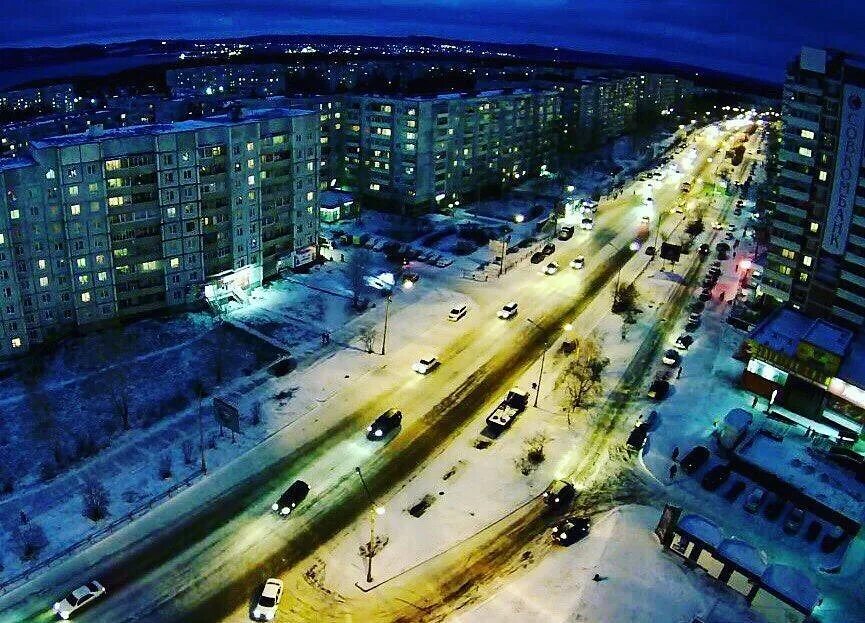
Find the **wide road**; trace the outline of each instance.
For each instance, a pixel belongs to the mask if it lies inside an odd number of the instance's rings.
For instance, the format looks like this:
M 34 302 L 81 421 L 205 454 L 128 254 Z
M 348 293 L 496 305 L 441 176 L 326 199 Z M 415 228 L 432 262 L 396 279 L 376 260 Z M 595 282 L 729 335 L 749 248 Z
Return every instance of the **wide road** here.
M 248 602 L 261 579 L 292 567 L 360 516 L 368 508 L 353 466 L 361 464 L 373 495 L 381 495 L 411 473 L 465 426 L 474 424 L 491 398 L 500 395 L 538 359 L 546 341 L 554 339 L 564 323 L 578 316 L 634 254 L 628 247 L 644 212 L 627 193 L 617 201 L 602 205 L 593 236 L 578 236 L 558 258 L 561 264 L 580 252 L 588 258 L 585 271 L 564 271 L 553 279 L 537 278 L 537 267 L 522 266 L 491 286 L 501 293 L 501 303 L 512 297 L 521 302 L 521 313 L 545 328 L 538 332 L 522 322 L 495 322 L 495 304 L 473 311 L 475 320 L 450 327 L 451 337 L 438 352 L 445 365 L 430 379 L 420 379 L 406 368 L 416 354 L 417 344 L 390 353 L 387 365 L 331 398 L 321 408 L 324 413 L 306 416 L 333 423 L 300 445 L 285 439 L 284 452 L 249 453 L 238 461 L 262 459 L 258 469 L 217 495 L 200 496 L 194 487 L 173 502 L 181 510 L 171 523 L 141 538 L 125 540 L 123 530 L 105 546 L 79 555 L 0 599 L 0 621 L 50 620 L 49 606 L 58 593 L 96 576 L 109 586 L 110 596 L 75 619 L 82 621 L 213 621 Z M 268 507 L 284 486 L 299 476 L 312 484 L 313 492 L 296 516 L 282 522 L 269 514 Z M 362 437 L 370 418 L 396 404 L 406 413 L 403 431 L 387 446 L 377 447 Z M 659 207 L 671 206 L 677 196 L 678 181 L 656 184 L 655 201 Z M 703 142 L 697 166 L 705 170 L 705 156 L 715 151 L 717 140 Z M 95 556 L 110 546 L 114 548 L 110 555 Z

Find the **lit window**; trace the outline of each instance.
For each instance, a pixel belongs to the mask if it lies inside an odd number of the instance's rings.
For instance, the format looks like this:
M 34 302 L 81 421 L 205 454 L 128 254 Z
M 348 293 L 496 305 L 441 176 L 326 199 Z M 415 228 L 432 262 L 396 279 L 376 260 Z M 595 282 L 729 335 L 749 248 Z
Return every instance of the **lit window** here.
M 93 182 L 88 184 L 88 191 L 92 193 L 98 192 L 99 188 L 98 183 Z
M 791 250 L 784 248 L 782 248 L 781 255 L 786 258 L 791 259 L 795 259 L 795 252 Z
M 254 168 L 255 166 L 255 160 L 253 159 L 248 159 L 247 162 L 247 167 L 250 168 Z
M 307 193 L 306 196 L 307 201 L 312 201 L 314 198 L 314 193 L 315 192 L 311 191 Z
M 95 260 L 96 264 L 100 265 L 104 263 L 105 259 L 105 256 L 101 254 L 95 256 Z
M 108 205 L 111 206 L 122 206 L 124 203 L 124 197 L 122 196 L 118 196 L 116 197 L 109 197 L 108 200 Z
M 0 233 L 0 245 L 1 245 L 5 243 L 5 237 L 3 233 Z
M 810 139 L 814 139 L 815 135 L 813 131 L 802 129 L 800 133 L 801 137 L 803 138 Z
M 39 259 L 37 263 L 38 267 L 41 271 L 45 269 L 47 264 L 45 259 Z
M 89 292 L 83 292 L 81 295 L 81 301 L 87 303 L 85 302 L 89 302 L 91 297 Z
M 113 251 L 115 257 L 124 257 L 128 255 L 128 249 L 124 248 L 118 248 Z
M 813 234 L 814 233 L 818 232 L 819 226 L 819 224 L 813 221 L 810 225 L 810 230 Z
M 371 183 L 369 187 L 371 191 L 372 190 L 375 191 L 379 191 L 380 189 L 380 185 L 377 183 Z
M 822 170 L 820 171 L 819 172 L 818 177 L 820 181 L 826 181 L 827 179 L 827 172 Z
M 246 147 L 247 151 L 250 152 L 254 150 L 254 146 L 255 147 L 253 142 L 247 142 Z
M 812 150 L 808 148 L 804 147 L 800 147 L 798 150 L 798 153 L 803 156 L 810 157 L 812 156 Z
M 98 281 L 103 282 L 107 280 L 107 272 L 102 271 L 98 273 L 97 277 Z
M 804 256 L 803 259 L 803 264 L 809 268 L 812 264 L 812 257 L 810 256 Z
M 11 343 L 13 348 L 19 348 L 22 346 L 22 342 L 20 338 L 16 337 L 11 339 Z
M 18 209 L 12 209 L 14 210 L 10 210 L 10 219 L 17 219 L 20 217 L 20 213 Z
M 76 259 L 76 264 L 78 268 L 86 268 L 87 264 L 87 261 L 85 257 L 81 257 Z
M 254 186 L 255 184 L 255 176 L 253 175 L 249 175 L 248 178 L 248 185 L 250 186 Z
M 180 263 L 180 262 L 179 258 L 171 258 L 170 263 L 171 268 L 175 268 L 179 267 Z
M 68 187 L 67 192 L 68 196 L 78 196 L 79 192 L 79 187 L 77 186 L 72 186 Z
M 79 275 L 78 280 L 80 285 L 87 285 L 89 282 L 89 276 L 87 275 Z
M 39 282 L 41 287 L 47 287 L 49 283 L 49 281 L 48 277 L 41 277 Z
M 74 204 L 70 206 L 70 211 L 72 215 L 79 215 L 80 213 L 80 204 Z
M 166 216 L 169 218 L 174 218 L 176 215 L 176 208 L 172 207 L 166 209 Z
M 800 281 L 805 282 L 808 280 L 808 274 L 804 272 L 799 273 L 799 277 Z

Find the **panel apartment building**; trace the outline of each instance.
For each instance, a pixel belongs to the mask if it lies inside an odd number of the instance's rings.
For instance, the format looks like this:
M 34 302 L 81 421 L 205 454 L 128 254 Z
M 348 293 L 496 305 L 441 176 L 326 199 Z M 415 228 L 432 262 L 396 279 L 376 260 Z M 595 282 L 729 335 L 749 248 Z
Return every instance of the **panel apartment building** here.
M 853 328 L 865 326 L 865 173 L 862 168 L 863 138 L 865 134 L 865 59 L 836 51 L 804 48 L 787 69 L 782 108 L 783 133 L 780 145 L 775 208 L 770 223 L 767 264 L 760 288 L 762 293 L 818 317 L 830 318 L 840 324 Z
M 559 95 L 553 91 L 497 90 L 472 95 L 452 94 L 428 97 L 343 96 L 341 121 L 345 174 L 343 184 L 356 189 L 370 204 L 388 206 L 410 214 L 451 208 L 463 198 L 487 188 L 499 189 L 539 173 L 547 167 L 553 154 L 559 119 Z
M 312 111 L 268 109 L 171 124 L 146 125 L 61 136 L 32 142 L 29 157 L 0 161 L 0 357 L 24 353 L 34 345 L 94 323 L 233 295 L 243 299 L 243 291 L 276 274 L 281 262 L 296 266 L 312 261 L 316 253 L 318 220 L 318 118 Z

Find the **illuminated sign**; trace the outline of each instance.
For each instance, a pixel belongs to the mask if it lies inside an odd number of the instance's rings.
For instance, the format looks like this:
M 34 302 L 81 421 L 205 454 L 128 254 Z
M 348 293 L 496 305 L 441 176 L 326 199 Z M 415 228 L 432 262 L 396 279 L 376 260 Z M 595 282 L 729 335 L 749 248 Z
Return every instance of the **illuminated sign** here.
M 827 225 L 822 244 L 823 249 L 830 253 L 837 254 L 843 253 L 847 240 L 862 157 L 863 135 L 865 128 L 865 110 L 862 105 L 865 98 L 865 88 L 846 84 L 844 91 L 840 134 L 838 138 L 838 148 L 833 186 L 827 217 Z

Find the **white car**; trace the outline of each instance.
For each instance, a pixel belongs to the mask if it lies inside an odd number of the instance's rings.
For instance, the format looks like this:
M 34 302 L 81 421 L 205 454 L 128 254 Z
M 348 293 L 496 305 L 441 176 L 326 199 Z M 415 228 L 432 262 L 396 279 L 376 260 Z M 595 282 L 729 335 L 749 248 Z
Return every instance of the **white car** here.
M 651 219 L 650 218 L 650 217 L 646 215 L 647 216 L 643 216 L 641 220 L 643 224 L 649 224 Z
M 68 620 L 74 612 L 88 605 L 106 593 L 105 587 L 95 580 L 91 581 L 77 588 L 61 600 L 53 605 L 53 610 L 62 620 Z
M 586 230 L 592 230 L 594 226 L 594 224 L 593 219 L 589 218 L 585 218 L 581 220 L 581 229 Z
M 283 590 L 283 581 L 272 578 L 267 580 L 263 590 L 253 610 L 252 618 L 257 621 L 274 621 L 276 614 L 278 605 L 280 602 Z
M 516 316 L 518 310 L 518 306 L 516 302 L 510 302 L 502 307 L 497 314 L 498 318 L 503 319 L 510 319 Z
M 559 267 L 557 262 L 554 261 L 549 263 L 545 268 L 544 273 L 547 275 L 552 275 L 558 272 Z
M 584 256 L 578 256 L 572 260 L 571 259 L 570 266 L 573 269 L 583 269 L 585 262 Z
M 467 314 L 467 305 L 458 305 L 451 309 L 448 315 L 448 320 L 454 322 L 458 321 Z
M 432 371 L 440 365 L 440 361 L 433 357 L 425 357 L 412 365 L 412 369 L 417 373 L 425 375 Z

